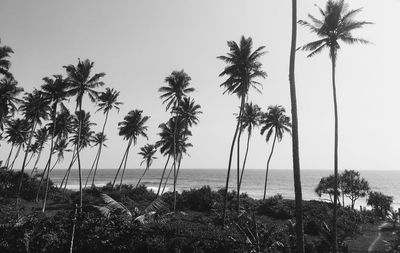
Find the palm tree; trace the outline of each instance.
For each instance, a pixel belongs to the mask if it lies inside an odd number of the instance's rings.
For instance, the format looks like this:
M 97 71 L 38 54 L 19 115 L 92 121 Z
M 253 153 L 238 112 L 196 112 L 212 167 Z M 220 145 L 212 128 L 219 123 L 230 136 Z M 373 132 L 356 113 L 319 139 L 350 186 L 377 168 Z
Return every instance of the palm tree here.
M 147 140 L 147 136 L 146 132 L 149 127 L 145 126 L 146 123 L 150 117 L 148 116 L 142 116 L 142 110 L 132 110 L 125 116 L 123 121 L 118 123 L 119 129 L 119 135 L 124 137 L 125 140 L 128 140 L 128 145 L 124 155 L 121 163 L 115 176 L 113 183 L 113 188 L 123 163 L 124 165 L 120 181 L 119 189 L 121 192 L 123 179 L 130 148 L 132 143 L 136 146 L 138 136 L 144 136 Z
M 105 115 L 105 118 L 101 133 L 104 136 L 105 127 L 106 125 L 109 113 L 112 109 L 116 109 L 119 113 L 119 107 L 122 103 L 117 100 L 120 92 L 113 89 L 107 88 L 106 87 L 106 91 L 100 94 L 99 99 L 99 105 L 98 103 L 99 109 L 97 111 L 102 110 Z M 94 187 L 94 185 L 97 169 L 100 158 L 103 144 L 101 142 L 99 145 L 98 151 L 98 155 L 96 161 L 93 177 L 92 182 L 92 187 Z
M 274 134 L 274 138 L 270 154 L 267 161 L 266 172 L 264 191 L 263 199 L 265 200 L 266 196 L 266 191 L 267 183 L 269 168 L 270 161 L 274 150 L 276 140 L 281 141 L 285 132 L 291 133 L 291 128 L 290 117 L 286 116 L 286 110 L 281 106 L 276 105 L 274 106 L 269 106 L 267 113 L 263 114 L 260 124 L 262 125 L 261 132 L 261 136 L 267 131 L 266 140 L 268 142 L 273 133 Z
M 91 141 L 92 143 L 92 147 L 101 146 L 107 147 L 108 146 L 104 143 L 108 140 L 107 139 L 106 135 L 101 132 L 97 132 L 93 137 Z M 100 149 L 98 149 L 96 153 L 96 155 L 91 167 L 91 168 L 86 179 L 85 185 L 84 188 L 86 188 L 88 181 L 96 163 L 96 161 L 98 161 L 100 154 Z M 92 187 L 94 187 L 94 186 L 92 183 Z
M 364 44 L 370 43 L 365 39 L 353 37 L 352 33 L 354 30 L 362 28 L 365 24 L 373 24 L 370 22 L 353 20 L 353 17 L 362 10 L 361 8 L 353 10 L 348 10 L 348 5 L 344 3 L 344 0 L 332 1 L 334 0 L 329 0 L 326 5 L 325 10 L 318 7 L 320 12 L 322 15 L 322 21 L 309 14 L 308 16 L 311 20 L 311 22 L 300 20 L 298 23 L 308 28 L 320 38 L 301 47 L 302 50 L 310 51 L 309 58 L 321 52 L 325 48 L 329 49 L 329 56 L 331 60 L 332 70 L 332 81 L 335 121 L 335 134 L 334 141 L 335 145 L 334 150 L 334 171 L 335 183 L 334 206 L 334 217 L 333 236 L 334 238 L 333 251 L 337 253 L 337 210 L 338 188 L 338 118 L 336 92 L 336 85 L 335 76 L 337 53 L 340 48 L 339 41 L 341 41 L 347 44 L 353 44 L 357 43 Z
M 156 146 L 151 144 L 147 144 L 139 149 L 141 150 L 138 154 L 142 156 L 143 158 L 142 162 L 140 164 L 141 166 L 144 162 L 146 165 L 146 167 L 144 172 L 138 181 L 136 187 L 138 187 L 142 179 L 146 173 L 149 169 L 154 159 L 156 159 L 158 158 L 153 155 L 157 152 L 157 148 L 155 147 Z
M 163 100 L 163 104 L 167 103 L 166 110 L 168 110 L 178 106 L 187 94 L 195 91 L 195 88 L 189 87 L 191 78 L 184 70 L 179 71 L 173 71 L 170 75 L 165 78 L 165 82 L 169 85 L 159 88 L 159 92 L 164 93 L 159 97 Z
M 292 126 L 292 149 L 293 171 L 296 211 L 295 209 L 296 223 L 295 228 L 296 234 L 296 238 L 297 252 L 304 253 L 304 237 L 303 222 L 302 199 L 301 177 L 300 174 L 299 146 L 298 122 L 297 109 L 297 103 L 295 81 L 295 62 L 296 50 L 297 28 L 297 0 L 292 0 L 292 25 L 291 44 L 289 64 L 289 81 L 291 104 Z
M 91 71 L 95 63 L 87 59 L 83 61 L 79 60 L 77 66 L 71 65 L 63 67 L 66 69 L 68 80 L 70 87 L 68 94 L 76 97 L 76 105 L 75 110 L 82 111 L 82 102 L 84 94 L 88 94 L 92 102 L 95 102 L 98 96 L 98 92 L 94 89 L 105 84 L 99 79 L 105 76 L 105 73 L 98 73 L 91 76 Z M 79 152 L 80 150 L 78 146 L 76 148 L 78 164 L 79 176 L 80 203 L 80 211 L 82 211 L 82 202 L 83 198 L 82 189 L 82 176 L 80 159 Z M 78 135 L 77 146 L 80 142 L 81 134 L 81 122 L 79 122 L 78 131 Z
M 5 138 L 7 139 L 7 143 L 11 144 L 11 147 L 10 152 L 6 161 L 5 167 L 6 167 L 11 170 L 13 167 L 15 161 L 19 154 L 20 150 L 25 144 L 27 137 L 27 133 L 29 130 L 29 126 L 28 122 L 24 119 L 16 118 L 18 119 L 11 119 L 11 120 L 7 122 L 7 126 L 5 131 L 6 135 Z M 18 147 L 15 157 L 10 165 L 10 160 L 14 147 Z
M 44 97 L 42 93 L 37 90 L 32 91 L 34 92 L 28 94 L 24 97 L 24 101 L 21 107 L 21 109 L 24 115 L 25 119 L 29 122 L 30 126 L 30 133 L 28 137 L 27 147 L 25 153 L 22 165 L 21 172 L 21 176 L 19 184 L 18 192 L 17 196 L 19 196 L 22 188 L 23 176 L 26 161 L 31 144 L 36 128 L 37 124 L 41 125 L 42 121 L 48 119 L 48 114 L 50 110 L 49 104 Z
M 245 104 L 243 110 L 242 117 L 241 122 L 242 120 L 242 125 L 240 130 L 243 131 L 247 128 L 247 141 L 245 154 L 240 177 L 239 185 L 239 189 L 240 189 L 242 181 L 244 171 L 247 159 L 249 148 L 250 139 L 251 137 L 253 128 L 257 127 L 261 118 L 262 113 L 261 112 L 261 108 L 257 105 L 250 102 Z
M 224 223 L 225 222 L 227 201 L 227 194 L 228 190 L 232 158 L 235 143 L 239 130 L 241 127 L 241 118 L 244 105 L 250 88 L 253 88 L 259 91 L 260 83 L 254 80 L 257 78 L 264 78 L 268 75 L 261 68 L 262 65 L 259 59 L 265 53 L 263 45 L 252 52 L 253 42 L 251 37 L 247 38 L 247 39 L 242 35 L 239 45 L 234 41 L 229 41 L 227 42 L 230 52 L 225 56 L 216 57 L 225 62 L 227 65 L 219 76 L 221 77 L 225 75 L 229 77 L 220 86 L 225 89 L 224 93 L 232 94 L 236 94 L 240 100 L 239 121 L 238 119 L 230 150 L 227 176 L 225 188 L 223 218 Z M 237 172 L 237 181 L 238 189 L 239 191 L 239 157 L 238 155 Z M 240 193 L 238 191 L 238 211 L 239 213 L 240 203 L 239 199 Z
M 55 144 L 54 149 L 54 153 L 57 153 L 57 159 L 53 166 L 51 167 L 50 172 L 52 171 L 57 164 L 64 160 L 64 156 L 65 152 L 71 152 L 72 150 L 68 148 L 68 140 L 66 139 L 58 139 Z
M 12 78 L 3 78 L 1 79 L 0 80 L 0 130 L 3 130 L 4 123 L 5 123 L 7 118 L 14 115 L 14 114 L 17 109 L 17 104 L 22 102 L 23 101 L 17 98 L 17 97 L 23 90 L 23 88 L 19 87 L 17 87 L 18 83 Z
M 6 58 L 9 58 L 12 53 L 14 53 L 12 49 L 8 46 L 0 46 L 0 74 L 4 75 L 6 77 L 12 78 L 12 74 L 9 71 L 9 69 L 11 65 L 11 62 Z M 0 38 L 0 42 L 1 44 L 1 40 Z

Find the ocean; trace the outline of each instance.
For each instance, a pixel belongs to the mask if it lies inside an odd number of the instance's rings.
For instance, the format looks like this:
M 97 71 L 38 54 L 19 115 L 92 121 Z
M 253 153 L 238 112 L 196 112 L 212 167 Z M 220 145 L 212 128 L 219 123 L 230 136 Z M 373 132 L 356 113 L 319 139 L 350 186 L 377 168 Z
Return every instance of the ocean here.
M 209 185 L 213 189 L 217 190 L 225 186 L 227 169 L 181 169 L 179 175 L 177 186 L 177 191 L 187 190 L 194 188 L 199 188 L 205 185 Z M 400 171 L 385 171 L 360 171 L 361 176 L 369 182 L 371 190 L 375 191 L 379 191 L 387 195 L 394 196 L 393 207 L 400 208 Z M 290 199 L 294 199 L 293 172 L 290 170 L 270 170 L 268 178 L 267 196 L 272 196 L 279 193 L 285 198 Z M 314 190 L 321 178 L 333 173 L 327 170 L 302 170 L 301 173 L 303 200 L 327 200 L 329 196 L 318 197 Z M 258 199 L 263 198 L 263 191 L 265 176 L 265 170 L 253 169 L 248 169 L 244 173 L 241 191 L 246 193 L 251 197 Z M 145 184 L 149 189 L 157 189 L 162 172 L 162 169 L 150 169 L 146 174 L 141 183 Z M 117 169 L 99 169 L 96 176 L 96 186 L 102 186 L 113 180 Z M 126 169 L 123 183 L 136 185 L 137 181 L 143 173 L 143 169 Z M 75 167 L 71 172 L 68 187 L 70 189 L 79 190 L 78 171 Z M 56 185 L 60 184 L 66 170 L 58 169 L 51 172 L 51 178 Z M 235 189 L 236 185 L 236 170 L 232 170 L 229 189 Z M 355 207 L 366 206 L 366 199 L 364 198 L 357 201 Z M 172 190 L 172 180 L 169 180 L 165 191 Z M 84 183 L 89 170 L 82 170 Z M 350 205 L 350 200 L 346 199 L 345 203 Z

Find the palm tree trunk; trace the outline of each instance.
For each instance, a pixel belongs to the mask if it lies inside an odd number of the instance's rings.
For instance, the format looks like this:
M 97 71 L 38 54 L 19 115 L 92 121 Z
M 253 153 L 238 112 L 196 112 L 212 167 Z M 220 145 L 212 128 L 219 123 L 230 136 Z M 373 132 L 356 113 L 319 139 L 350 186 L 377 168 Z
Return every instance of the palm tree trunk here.
M 251 130 L 249 130 L 248 135 L 246 147 L 246 150 L 241 172 L 239 184 L 239 189 L 241 188 L 242 180 L 244 172 L 245 167 L 247 160 L 248 153 L 249 149 L 249 145 L 251 136 Z
M 80 145 L 82 121 L 80 117 L 79 116 L 78 134 L 78 140 L 76 145 L 77 147 L 77 156 L 78 164 L 79 182 L 79 189 L 80 195 L 79 210 L 81 214 L 82 212 L 83 197 L 82 184 L 82 174 L 81 170 L 80 153 L 80 149 L 79 147 Z M 79 103 L 79 110 L 81 114 L 82 112 L 82 100 L 80 100 Z M 82 117 L 84 117 L 83 115 Z
M 32 124 L 32 128 L 31 129 L 29 138 L 28 143 L 26 148 L 24 157 L 21 170 L 21 175 L 18 189 L 17 196 L 17 203 L 21 190 L 22 190 L 22 186 L 23 178 L 25 167 L 26 162 L 30 147 L 33 136 L 33 134 L 35 130 L 37 123 L 35 120 Z
M 165 165 L 163 171 L 159 185 L 158 190 L 156 195 L 156 199 L 159 195 L 162 183 L 165 173 L 166 169 L 170 159 L 171 154 L 169 154 Z
M 149 164 L 147 164 L 146 169 L 145 168 L 144 172 L 138 181 L 135 188 L 137 188 L 139 185 L 142 179 L 146 173 L 149 168 Z
M 128 148 L 129 150 L 131 140 L 129 140 L 128 143 L 128 145 L 126 149 L 121 162 L 118 169 L 113 181 L 112 187 L 114 188 L 116 180 L 117 180 L 119 173 L 122 167 L 128 152 Z
M 97 160 L 99 156 L 99 150 L 97 150 L 95 158 L 93 161 L 91 168 L 87 176 L 84 187 L 85 189 L 87 186 L 88 181 L 93 170 Z M 93 188 L 93 183 L 92 186 Z
M 336 53 L 333 48 L 332 50 L 331 48 L 332 71 L 332 80 L 333 94 L 334 106 L 335 124 L 334 147 L 334 201 L 333 224 L 333 251 L 334 253 L 338 252 L 337 237 L 337 216 L 338 188 L 338 120 L 337 101 L 336 92 L 335 73 L 336 57 Z
M 129 144 L 125 160 L 124 165 L 122 172 L 120 181 L 119 190 L 121 193 L 122 187 L 123 179 L 126 168 L 126 166 L 129 154 L 131 144 L 132 140 L 131 140 L 130 144 Z
M 173 210 L 175 213 L 176 209 L 176 186 L 177 185 L 173 184 L 173 194 L 174 198 L 173 205 Z M 174 182 L 175 182 L 176 176 L 176 163 L 177 157 L 176 159 L 176 154 L 174 154 L 173 167 Z
M 12 144 L 11 147 L 8 157 L 6 161 L 5 167 L 7 167 L 8 168 L 10 160 L 12 153 L 13 150 L 15 145 Z
M 178 161 L 178 165 L 175 177 L 174 178 L 174 192 L 175 190 L 174 199 L 174 212 L 176 209 L 176 188 L 178 176 L 180 168 L 181 163 L 182 155 L 180 155 L 179 158 L 176 158 L 180 161 Z M 175 165 L 174 168 L 176 167 Z
M 173 171 L 173 167 L 172 165 L 167 176 L 166 180 L 165 180 L 163 188 L 161 194 L 161 196 L 164 192 L 169 179 L 172 171 Z
M 231 146 L 229 159 L 227 175 L 225 189 L 224 200 L 223 215 L 222 220 L 223 218 L 223 224 L 225 224 L 226 215 L 227 199 L 228 192 L 229 182 L 231 167 L 232 158 L 233 154 L 234 146 L 238 132 L 240 124 L 240 120 L 238 120 L 233 138 Z M 242 98 L 239 114 L 239 119 L 240 119 L 242 114 L 244 103 L 244 95 Z
M 238 216 L 240 213 L 240 142 L 242 130 L 241 131 L 242 125 L 242 123 L 240 117 L 238 120 L 240 121 L 239 128 L 239 130 L 237 142 L 237 179 L 237 208 Z
M 275 133 L 273 143 L 270 154 L 267 161 L 266 171 L 265 182 L 264 189 L 263 200 L 265 200 L 266 196 L 266 191 L 268 178 L 269 166 L 271 158 L 273 153 L 276 140 L 277 136 L 277 132 L 275 130 Z
M 298 120 L 297 109 L 296 87 L 295 84 L 295 60 L 296 48 L 297 26 L 297 0 L 292 0 L 292 23 L 291 46 L 290 54 L 289 75 L 290 91 L 291 103 L 292 125 L 292 145 L 293 167 L 295 197 L 296 209 L 295 213 L 296 219 L 296 224 L 295 228 L 296 232 L 297 252 L 300 253 L 304 253 L 304 237 L 303 222 L 302 199 L 302 194 L 301 181 L 300 170 L 299 147 Z
M 69 252 L 72 253 L 73 253 L 73 249 L 75 234 L 76 223 L 77 217 L 77 206 L 75 203 L 75 208 L 73 221 L 72 232 L 71 237 L 70 248 Z
M 101 154 L 102 148 L 103 144 L 102 146 L 103 139 L 102 138 L 99 148 L 99 154 L 96 162 L 93 178 L 92 183 L 92 187 L 94 187 L 94 184 L 97 171 L 99 161 Z M 102 136 L 104 136 L 105 127 L 107 122 L 108 118 L 109 111 L 107 111 L 105 119 L 102 130 Z
M 66 181 L 69 176 L 69 172 L 75 162 L 76 158 L 76 146 L 75 146 L 73 151 L 72 154 L 71 161 L 62 180 L 60 184 L 59 189 L 61 189 L 64 183 L 64 181 Z
M 36 196 L 35 201 L 37 202 L 39 201 L 39 197 L 40 191 L 42 184 L 43 181 L 47 170 L 49 166 L 49 161 L 47 161 L 47 162 L 44 169 L 43 174 L 42 173 L 41 177 L 38 187 Z
M 33 174 L 33 173 L 37 167 L 38 162 L 39 162 L 42 151 L 42 147 L 39 152 L 33 167 L 30 175 L 32 178 Z
M 49 187 L 50 177 L 49 178 L 51 162 L 54 146 L 54 139 L 56 124 L 57 103 L 58 102 L 55 102 L 53 110 L 53 126 L 51 139 L 50 150 L 49 158 L 48 162 L 49 166 L 46 175 L 46 184 L 45 193 L 42 210 L 43 214 L 45 211 Z
M 12 170 L 15 162 L 17 158 L 18 157 L 23 144 L 20 144 L 18 147 L 17 151 L 11 164 L 10 163 L 10 168 L 8 169 Z
M 28 160 L 29 161 L 27 161 L 25 166 L 27 167 L 29 165 L 35 154 L 33 151 Z

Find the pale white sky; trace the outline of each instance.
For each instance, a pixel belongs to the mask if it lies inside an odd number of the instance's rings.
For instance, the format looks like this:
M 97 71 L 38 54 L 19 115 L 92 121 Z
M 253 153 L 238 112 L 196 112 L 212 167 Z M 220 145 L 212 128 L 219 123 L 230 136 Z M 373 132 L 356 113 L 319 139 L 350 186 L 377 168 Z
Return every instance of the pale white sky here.
M 290 115 L 288 72 L 291 26 L 291 1 L 240 0 L 166 1 L 159 0 L 133 1 L 57 1 L 51 0 L 23 1 L 1 0 L 0 5 L 0 36 L 3 44 L 11 46 L 16 53 L 12 56 L 12 71 L 22 87 L 29 92 L 42 84 L 41 78 L 55 74 L 64 74 L 63 65 L 76 64 L 79 58 L 95 61 L 95 72 L 106 72 L 105 84 L 122 92 L 120 98 L 124 103 L 119 114 L 112 112 L 106 130 L 109 139 L 108 148 L 103 150 L 101 168 L 113 168 L 119 165 L 126 144 L 118 135 L 117 124 L 130 109 L 143 109 L 145 115 L 150 115 L 148 136 L 150 143 L 157 141 L 158 125 L 167 120 L 169 116 L 159 98 L 158 88 L 164 84 L 163 79 L 174 70 L 184 69 L 192 78 L 192 86 L 198 90 L 191 95 L 203 107 L 199 126 L 194 128 L 191 140 L 194 146 L 189 151 L 190 157 L 185 157 L 182 166 L 186 168 L 226 168 L 231 140 L 235 125 L 233 114 L 238 111 L 239 102 L 236 96 L 222 95 L 223 89 L 218 86 L 224 80 L 217 77 L 225 65 L 215 58 L 229 51 L 225 41 L 232 40 L 238 41 L 241 35 L 253 37 L 255 47 L 265 45 L 268 52 L 261 60 L 269 78 L 261 81 L 264 85 L 263 94 L 251 93 L 250 100 L 258 104 L 265 110 L 269 104 L 282 104 Z M 398 76 L 398 69 L 400 37 L 397 18 L 400 5 L 399 0 L 348 0 L 351 9 L 365 7 L 355 19 L 372 21 L 377 24 L 367 26 L 355 34 L 374 43 L 370 45 L 343 46 L 338 59 L 337 80 L 339 115 L 339 169 L 398 169 L 400 164 L 397 158 L 400 151 L 398 108 L 400 108 Z M 303 51 L 297 54 L 296 71 L 299 117 L 301 168 L 306 169 L 333 169 L 333 109 L 330 64 L 327 51 L 311 59 Z M 270 148 L 256 130 L 251 143 L 247 168 L 264 168 Z M 291 169 L 291 145 L 290 136 L 285 136 L 282 142 L 277 145 L 271 164 L 271 169 Z M 307 19 L 307 12 L 319 17 L 319 13 L 314 4 L 324 7 L 326 1 L 318 0 L 299 1 L 298 19 Z M 139 166 L 138 148 L 148 141 L 140 139 L 137 146 L 131 151 L 128 167 L 135 168 Z M 298 27 L 298 46 L 317 39 L 302 27 Z M 89 168 L 95 153 L 93 149 L 85 152 L 83 166 Z M 100 112 L 92 117 L 98 124 L 95 131 L 100 131 L 104 117 Z M 8 153 L 9 146 L 2 144 L 0 150 L 3 159 Z M 162 167 L 165 161 L 159 156 L 152 167 Z M 85 96 L 85 107 L 94 112 L 95 108 Z M 68 154 L 64 164 L 70 159 Z

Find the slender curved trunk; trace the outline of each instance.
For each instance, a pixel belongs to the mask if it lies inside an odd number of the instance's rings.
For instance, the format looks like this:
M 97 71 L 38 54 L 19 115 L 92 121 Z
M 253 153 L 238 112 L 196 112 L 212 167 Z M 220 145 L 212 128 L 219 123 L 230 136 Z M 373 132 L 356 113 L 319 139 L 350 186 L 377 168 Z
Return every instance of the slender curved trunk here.
M 165 172 L 171 156 L 171 154 L 169 154 L 165 165 L 163 171 L 159 185 L 158 190 L 156 195 L 156 199 L 159 195 L 162 183 L 164 178 Z
M 75 145 L 73 152 L 72 151 L 72 156 L 71 161 L 62 180 L 60 184 L 59 189 L 61 189 L 64 183 L 64 181 L 68 181 L 69 173 L 72 167 L 76 160 L 76 147 Z
M 238 216 L 240 213 L 240 142 L 242 130 L 241 131 L 242 125 L 242 123 L 240 117 L 238 120 L 240 121 L 239 128 L 239 130 L 237 142 L 237 179 L 237 210 Z
M 12 153 L 15 145 L 12 144 L 11 147 L 8 157 L 6 161 L 5 167 L 7 167 L 7 169 L 8 169 L 9 164 Z
M 338 252 L 337 237 L 337 212 L 338 206 L 337 208 L 338 198 L 338 118 L 337 103 L 336 90 L 335 75 L 336 59 L 336 55 L 334 49 L 331 49 L 331 53 L 332 73 L 332 83 L 333 93 L 334 107 L 335 123 L 334 146 L 334 201 L 333 224 L 333 251 L 334 253 Z
M 100 158 L 102 149 L 103 139 L 102 139 L 99 147 L 98 156 L 96 163 L 94 172 L 92 182 L 92 189 L 94 186 L 94 184 L 97 171 L 98 165 Z M 108 119 L 109 111 L 107 111 L 105 119 L 102 130 L 102 136 L 104 135 L 105 127 Z
M 29 165 L 35 154 L 33 151 L 25 165 L 26 168 L 28 165 Z
M 123 179 L 126 168 L 126 166 L 129 154 L 130 148 L 132 141 L 131 139 L 130 146 L 129 144 L 125 160 L 124 165 L 122 172 L 120 181 L 119 190 L 121 193 L 122 187 Z
M 239 189 L 241 188 L 242 180 L 245 168 L 245 167 L 247 160 L 248 153 L 249 149 L 249 145 L 251 136 L 251 130 L 248 131 L 248 136 L 247 140 L 246 149 L 245 155 L 242 167 L 242 169 L 240 177 L 239 185 Z
M 173 210 L 175 213 L 176 209 L 176 186 L 174 182 L 173 186 L 173 194 L 174 198 L 173 205 Z M 176 163 L 177 157 L 176 159 L 176 154 L 174 154 L 173 166 L 174 180 L 175 183 L 176 175 Z
M 49 174 L 50 174 L 51 161 L 54 147 L 54 139 L 56 124 L 57 103 L 56 101 L 54 105 L 53 120 L 53 126 L 51 139 L 50 150 L 49 158 L 48 163 L 48 168 L 46 176 L 46 183 L 45 194 L 43 203 L 42 212 L 44 213 L 45 211 L 47 200 L 48 193 L 50 180 Z
M 17 151 L 11 164 L 10 165 L 9 171 L 10 170 L 12 170 L 15 162 L 17 158 L 18 157 L 23 144 L 20 144 L 18 147 Z
M 128 145 L 126 149 L 120 164 L 116 174 L 113 181 L 112 187 L 114 188 L 116 180 L 117 180 L 119 173 L 123 165 L 127 155 L 128 151 L 130 147 L 131 140 L 129 140 L 128 143 Z
M 33 134 L 35 130 L 37 123 L 35 120 L 32 124 L 32 128 L 31 129 L 29 138 L 28 143 L 26 148 L 24 157 L 21 170 L 21 175 L 18 190 L 17 195 L 17 199 L 19 198 L 21 190 L 22 190 L 23 177 L 25 168 L 26 162 L 31 144 L 33 136 Z
M 71 237 L 70 248 L 69 252 L 72 253 L 73 253 L 73 249 L 75 234 L 76 223 L 77 217 L 77 206 L 75 203 L 75 208 L 73 222 Z
M 87 186 L 87 184 L 89 180 L 91 174 L 94 168 L 96 162 L 99 156 L 99 150 L 97 150 L 95 158 L 93 161 L 92 165 L 86 179 L 84 187 L 85 189 Z M 94 186 L 92 183 L 92 187 Z
M 36 197 L 35 199 L 36 203 L 39 202 L 39 197 L 40 191 L 44 177 L 49 166 L 49 161 L 48 161 L 45 166 L 45 168 L 41 177 L 37 191 Z
M 37 165 L 40 159 L 41 154 L 42 152 L 42 148 L 44 147 L 41 147 L 35 162 L 30 175 L 32 178 L 33 174 L 37 168 Z
M 182 156 L 181 154 L 178 159 L 177 157 L 178 161 L 179 159 L 178 164 L 178 166 L 176 172 L 176 174 L 174 180 L 174 189 L 175 193 L 174 198 L 175 202 L 174 200 L 174 212 L 176 208 L 176 188 L 178 176 L 180 168 Z
M 173 170 L 173 166 L 171 166 L 171 167 L 168 174 L 163 186 L 163 188 L 161 194 L 161 196 L 164 192 L 169 179 L 172 171 Z
M 274 149 L 277 136 L 277 132 L 275 130 L 275 133 L 273 143 L 270 154 L 267 161 L 266 171 L 265 182 L 264 189 L 263 200 L 265 200 L 266 196 L 266 191 L 268 178 L 269 168 L 270 161 L 273 154 Z
M 79 212 L 82 213 L 83 196 L 82 185 L 82 174 L 81 170 L 80 153 L 80 149 L 79 147 L 80 145 L 82 121 L 80 117 L 79 119 L 78 134 L 78 140 L 76 145 L 77 147 L 77 155 L 78 165 L 79 183 L 80 200 L 79 205 Z M 82 102 L 80 99 L 79 104 L 79 110 L 81 114 L 82 112 Z M 84 117 L 84 115 L 81 116 Z
M 295 224 L 297 251 L 299 253 L 304 253 L 304 237 L 303 222 L 302 199 L 301 177 L 300 172 L 299 145 L 298 123 L 297 106 L 296 90 L 295 81 L 295 60 L 296 48 L 297 26 L 297 0 L 292 0 L 292 23 L 291 46 L 290 54 L 289 75 L 290 91 L 291 103 L 292 125 L 292 145 L 293 167 L 294 186 L 295 194 L 295 198 L 296 210 L 295 214 L 296 218 L 296 226 Z
M 142 179 L 148 170 L 149 168 L 149 164 L 146 165 L 146 170 L 145 168 L 144 172 L 138 181 L 135 188 L 137 188 L 139 185 Z
M 228 167 L 226 182 L 225 186 L 224 201 L 223 214 L 222 216 L 223 224 L 225 224 L 226 217 L 227 199 L 228 192 L 229 182 L 231 167 L 233 152 L 235 143 L 239 128 L 240 122 L 240 120 L 238 120 L 233 138 L 230 151 Z M 244 103 L 244 96 L 240 99 L 242 100 L 241 103 L 239 114 L 239 119 L 240 119 L 242 114 Z

